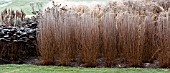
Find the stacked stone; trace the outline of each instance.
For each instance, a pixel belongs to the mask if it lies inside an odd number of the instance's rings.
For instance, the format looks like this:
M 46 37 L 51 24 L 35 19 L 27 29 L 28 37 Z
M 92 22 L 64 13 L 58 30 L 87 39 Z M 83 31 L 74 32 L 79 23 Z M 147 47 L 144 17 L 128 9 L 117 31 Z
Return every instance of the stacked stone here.
M 36 38 L 37 26 L 38 22 L 37 22 L 35 17 L 29 18 L 25 18 L 25 14 L 21 9 L 21 12 L 18 11 L 14 12 L 14 11 L 9 9 L 9 10 L 6 9 L 1 13 L 2 25 L 0 25 L 0 53 L 0 60 L 7 61 L 9 61 L 5 63 L 18 63 L 18 61 L 23 61 L 32 57 L 37 57 L 37 42 Z

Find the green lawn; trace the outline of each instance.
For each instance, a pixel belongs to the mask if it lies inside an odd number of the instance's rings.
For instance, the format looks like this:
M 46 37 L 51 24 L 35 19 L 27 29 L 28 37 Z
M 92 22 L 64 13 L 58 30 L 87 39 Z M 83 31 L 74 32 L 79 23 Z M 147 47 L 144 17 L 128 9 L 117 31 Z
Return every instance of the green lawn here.
M 32 2 L 36 4 L 37 2 L 41 2 L 44 6 L 45 5 L 50 1 L 48 0 L 12 0 L 12 3 L 10 3 L 7 5 L 1 7 L 0 10 L 1 11 L 6 8 L 11 8 L 15 10 L 19 10 L 23 9 L 26 14 L 31 15 L 32 13 L 31 14 L 32 10 L 32 9 L 30 5 L 30 2 Z M 36 8 L 38 9 L 37 6 Z
M 72 67 L 52 66 L 42 66 L 26 65 L 19 65 L 13 64 L 9 64 L 7 65 L 0 65 L 0 73 L 170 73 L 170 70 L 166 69 L 148 69 L 132 68 L 80 68 Z

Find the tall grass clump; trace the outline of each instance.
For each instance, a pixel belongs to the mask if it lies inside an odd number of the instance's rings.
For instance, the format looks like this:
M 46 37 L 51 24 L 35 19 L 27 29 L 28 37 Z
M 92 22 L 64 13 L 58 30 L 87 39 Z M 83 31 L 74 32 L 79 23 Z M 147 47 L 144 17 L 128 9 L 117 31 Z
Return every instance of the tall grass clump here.
M 144 37 L 143 39 L 144 33 L 144 25 L 141 20 L 141 17 L 138 15 L 134 15 L 126 13 L 122 13 L 121 15 L 120 13 L 117 24 L 118 32 L 118 45 L 120 57 L 124 62 L 125 63 L 126 63 L 130 66 L 139 66 L 142 62 L 142 55 L 143 51 Z
M 116 60 L 116 56 L 118 56 L 117 53 L 118 55 L 117 48 L 117 37 L 116 39 L 117 34 L 116 21 L 117 20 L 113 17 L 117 17 L 116 16 L 115 14 L 107 13 L 103 16 L 102 24 L 101 22 L 101 28 L 103 32 L 102 33 L 103 38 L 102 38 L 104 45 L 103 44 L 103 49 L 100 50 L 104 51 L 104 54 L 103 55 L 105 60 L 105 64 L 106 66 L 110 66 L 116 64 L 115 62 Z
M 90 14 L 86 14 L 82 16 L 82 18 L 81 29 L 82 29 L 81 34 L 82 38 L 81 43 L 82 47 L 81 50 L 82 56 L 81 54 L 82 60 L 82 62 L 86 64 L 88 66 L 95 66 L 97 65 L 97 61 L 99 50 L 99 42 L 98 44 L 99 40 L 99 30 L 98 26 L 97 17 L 96 19 L 93 15 L 91 16 Z
M 150 60 L 155 58 L 155 56 L 153 56 L 154 52 L 159 48 L 158 44 L 159 46 L 159 38 L 157 34 L 158 34 L 158 29 L 157 28 L 158 24 L 157 26 L 157 19 L 156 21 L 153 15 L 148 15 L 150 16 L 146 16 L 145 21 L 146 26 L 145 27 L 145 37 L 144 50 L 143 49 L 144 53 L 143 56 L 143 61 L 146 62 L 150 62 L 152 61 Z
M 40 24 L 43 24 L 38 27 L 40 27 L 39 40 L 39 45 L 41 56 L 42 61 L 43 59 L 43 64 L 46 63 L 45 65 L 48 65 L 48 63 L 56 64 L 65 65 L 70 65 L 70 61 L 75 61 L 78 55 L 79 46 L 80 42 L 79 35 L 76 34 L 80 32 L 76 32 L 78 21 L 75 19 L 77 19 L 75 13 L 67 12 L 63 10 L 59 11 L 57 11 L 58 9 L 57 7 L 50 10 L 47 10 L 45 14 L 40 21 Z M 46 31 L 47 30 L 49 31 Z M 47 43 L 49 44 L 46 44 Z
M 51 16 L 52 11 L 47 11 L 43 18 L 41 19 L 40 24 L 41 24 L 40 29 L 39 35 L 37 35 L 41 38 L 38 38 L 39 46 L 38 45 L 42 61 L 43 64 L 46 65 L 51 65 L 55 64 L 55 56 L 54 58 L 56 46 L 58 44 L 54 43 L 56 42 L 54 33 L 55 27 L 53 27 L 54 23 L 54 22 L 50 21 L 53 20 L 52 14 Z M 42 22 L 45 21 L 47 22 Z M 42 32 L 43 30 L 43 34 Z
M 72 65 L 76 63 L 80 66 L 85 66 L 90 67 L 101 66 L 101 64 L 108 67 L 115 66 L 119 66 L 123 64 L 126 66 L 132 66 L 134 67 L 143 66 L 144 63 L 149 63 L 158 64 L 162 67 L 166 67 L 169 66 L 169 35 L 169 13 L 167 10 L 168 4 L 163 7 L 158 2 L 160 1 L 150 1 L 149 3 L 145 3 L 142 1 L 124 1 L 122 2 L 111 2 L 105 5 L 98 4 L 95 6 L 91 7 L 87 5 L 87 8 L 85 9 L 86 5 L 82 6 L 77 5 L 78 9 L 76 11 L 76 6 L 63 5 L 59 4 L 55 5 L 53 1 L 53 8 L 47 8 L 42 14 L 39 21 L 40 23 L 39 28 L 40 32 L 38 34 L 38 43 L 39 51 L 41 55 L 42 64 L 49 65 L 49 64 L 53 65 L 57 64 L 58 65 Z
M 72 61 L 75 61 L 78 54 L 78 49 L 79 49 L 78 45 L 76 35 L 77 37 L 76 30 L 77 26 L 76 25 L 78 24 L 76 16 L 74 13 L 69 12 L 67 13 L 62 17 L 64 17 L 63 20 L 64 23 L 61 25 L 61 34 L 62 40 L 59 42 L 61 42 L 60 46 L 61 44 L 60 50 L 60 54 L 59 52 L 60 56 L 60 63 L 63 65 L 70 65 L 71 60 Z
M 169 23 L 170 23 L 169 19 L 169 15 L 168 14 L 170 13 L 165 13 L 167 12 L 163 13 L 163 15 L 160 15 L 158 19 L 158 27 L 159 31 L 158 34 L 160 38 L 160 45 L 158 51 L 160 51 L 156 54 L 158 54 L 157 57 L 158 55 L 158 59 L 160 63 L 161 67 L 169 67 L 170 63 L 170 59 L 169 54 L 170 56 L 170 49 L 169 51 L 170 47 L 169 49 L 170 45 L 169 46 L 170 40 L 169 41 L 170 35 L 169 33 L 170 31 L 169 28 L 170 30 Z

